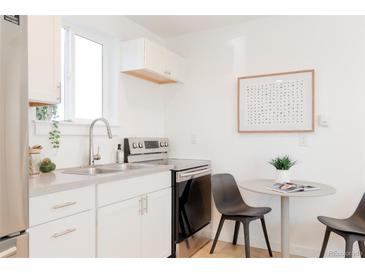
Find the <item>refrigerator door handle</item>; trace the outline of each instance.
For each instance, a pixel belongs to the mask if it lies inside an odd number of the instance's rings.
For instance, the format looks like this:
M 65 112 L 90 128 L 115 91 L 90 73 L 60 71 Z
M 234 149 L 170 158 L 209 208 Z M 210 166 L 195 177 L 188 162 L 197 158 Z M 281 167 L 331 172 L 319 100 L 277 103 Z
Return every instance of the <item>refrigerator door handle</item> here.
M 17 248 L 18 247 L 15 246 L 11 247 L 4 251 L 0 252 L 0 258 L 6 258 L 11 256 L 17 253 Z

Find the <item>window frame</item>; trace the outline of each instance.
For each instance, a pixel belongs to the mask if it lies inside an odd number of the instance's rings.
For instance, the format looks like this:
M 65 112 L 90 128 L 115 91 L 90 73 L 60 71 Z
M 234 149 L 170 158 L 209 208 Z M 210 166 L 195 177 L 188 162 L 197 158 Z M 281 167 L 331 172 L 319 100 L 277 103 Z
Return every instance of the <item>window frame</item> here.
M 76 119 L 75 114 L 75 55 L 74 57 L 75 49 L 75 34 L 86 39 L 99 44 L 102 46 L 102 117 L 111 120 L 111 124 L 116 124 L 117 120 L 112 113 L 108 112 L 108 107 L 105 102 L 113 102 L 116 96 L 116 92 L 111 88 L 112 84 L 106 78 L 107 73 L 111 71 L 113 65 L 110 61 L 111 51 L 111 41 L 107 36 L 88 30 L 82 27 L 66 23 L 61 26 L 65 30 L 64 45 L 64 68 L 62 68 L 64 71 L 64 98 L 61 99 L 64 101 L 64 117 L 63 121 L 78 124 L 88 124 L 94 119 Z

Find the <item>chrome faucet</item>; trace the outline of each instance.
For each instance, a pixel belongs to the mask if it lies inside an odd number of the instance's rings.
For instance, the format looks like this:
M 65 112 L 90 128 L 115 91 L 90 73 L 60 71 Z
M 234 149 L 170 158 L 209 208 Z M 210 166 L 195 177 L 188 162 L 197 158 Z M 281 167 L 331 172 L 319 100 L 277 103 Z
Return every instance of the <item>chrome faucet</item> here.
M 93 134 L 94 126 L 96 122 L 100 121 L 104 123 L 106 127 L 109 140 L 110 139 L 112 139 L 112 134 L 109 122 L 104 118 L 100 118 L 96 119 L 91 123 L 89 131 L 89 166 L 94 166 L 95 162 L 95 160 L 101 160 L 100 149 L 98 146 L 98 150 L 97 154 L 94 154 L 94 149 L 93 138 L 94 138 Z

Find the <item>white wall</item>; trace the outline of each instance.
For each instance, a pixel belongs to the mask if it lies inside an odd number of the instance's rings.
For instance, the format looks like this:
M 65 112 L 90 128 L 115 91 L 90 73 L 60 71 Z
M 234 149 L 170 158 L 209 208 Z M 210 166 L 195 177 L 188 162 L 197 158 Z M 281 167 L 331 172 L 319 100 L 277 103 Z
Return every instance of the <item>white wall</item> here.
M 99 163 L 110 163 L 115 161 L 115 152 L 118 143 L 122 143 L 123 137 L 136 136 L 164 136 L 165 123 L 164 114 L 164 96 L 163 87 L 149 82 L 145 81 L 121 73 L 117 73 L 115 79 L 116 83 L 118 96 L 118 114 L 120 128 L 113 128 L 114 139 L 108 140 L 106 136 L 98 136 L 94 139 L 95 147 L 100 146 L 102 159 Z M 49 157 L 57 164 L 57 168 L 62 168 L 86 165 L 88 161 L 88 136 L 71 136 L 69 135 L 61 137 L 61 147 L 56 151 L 51 148 L 47 135 L 36 135 L 33 124 L 31 121 L 35 119 L 35 108 L 30 108 L 29 145 L 42 144 L 44 148 L 42 155 L 44 157 Z M 83 27 L 89 30 L 104 33 L 113 38 L 120 40 L 132 39 L 140 37 L 147 37 L 162 44 L 162 39 L 128 19 L 121 16 L 66 16 L 64 20 Z M 118 61 L 112 64 L 118 66 Z
M 337 194 L 331 197 L 300 199 L 291 199 L 291 243 L 292 253 L 317 257 L 325 228 L 315 219 L 319 215 L 329 215 L 341 218 L 350 215 L 365 189 L 363 165 L 365 158 L 362 142 L 365 136 L 364 109 L 365 40 L 364 17 L 279 17 L 275 16 L 226 28 L 176 37 L 167 41 L 168 46 L 187 58 L 187 82 L 183 85 L 172 85 L 163 87 L 119 73 L 119 117 L 121 127 L 115 131 L 116 136 L 111 142 L 104 136 L 96 136 L 95 145 L 100 145 L 104 163 L 114 161 L 116 145 L 126 136 L 166 136 L 170 138 L 172 157 L 207 158 L 212 160 L 214 172 L 231 172 L 239 183 L 248 178 L 273 177 L 274 171 L 266 162 L 273 156 L 288 153 L 300 163 L 292 169 L 292 178 L 324 182 L 337 188 Z M 236 134 L 236 76 L 304 69 L 316 68 L 317 113 L 328 115 L 330 128 L 317 128 L 315 133 L 304 134 L 308 146 L 299 146 L 299 134 Z M 36 136 L 30 123 L 30 145 L 40 143 L 46 147 L 44 156 L 51 156 L 60 168 L 87 164 L 88 136 L 63 136 L 58 154 L 49 148 L 48 136 Z M 124 40 L 144 36 L 161 43 L 166 43 L 162 39 L 125 18 L 117 16 L 79 16 L 71 18 L 82 25 Z M 280 206 L 278 198 L 243 192 L 245 199 L 253 205 L 269 205 L 274 209 L 267 217 L 267 224 L 272 245 L 278 251 L 280 239 Z M 259 224 L 252 224 L 251 231 L 252 246 L 265 246 Z M 345 243 L 338 237 L 332 236 L 328 248 L 343 251 Z M 230 224 L 225 226 L 221 238 L 230 241 L 234 227 Z M 214 228 L 217 224 L 218 215 L 214 212 Z M 190 143 L 196 137 L 197 144 Z
M 337 192 L 334 196 L 318 198 L 292 198 L 291 203 L 291 251 L 296 254 L 310 256 L 318 256 L 324 233 L 324 226 L 317 221 L 317 215 L 326 215 L 342 218 L 351 214 L 365 190 L 364 161 L 364 150 L 365 110 L 364 106 L 365 44 L 365 17 L 306 17 L 302 16 L 284 17 L 275 16 L 221 29 L 176 37 L 169 40 L 168 45 L 187 58 L 187 82 L 178 88 L 172 87 L 166 94 L 165 102 L 166 112 L 166 132 L 171 144 L 173 156 L 205 158 L 211 159 L 215 173 L 226 172 L 232 173 L 240 184 L 245 179 L 261 177 L 272 178 L 275 170 L 266 163 L 272 157 L 287 153 L 293 158 L 298 160 L 298 165 L 292 169 L 292 178 L 323 182 L 336 188 Z M 236 77 L 241 76 L 312 68 L 316 69 L 316 109 L 317 113 L 328 115 L 330 127 L 324 128 L 318 127 L 314 133 L 302 134 L 238 134 L 236 124 Z M 269 236 L 274 249 L 278 250 L 280 246 L 280 206 L 278 197 L 266 196 L 243 192 L 244 198 L 251 204 L 257 206 L 270 206 L 273 210 L 267 217 Z M 259 222 L 251 225 L 252 246 L 265 246 Z M 329 249 L 344 251 L 344 241 L 338 237 L 334 236 L 330 238 Z M 232 224 L 225 226 L 221 238 L 231 242 L 233 229 Z M 299 137 L 305 137 L 307 146 L 299 146 Z M 218 223 L 218 212 L 214 213 L 214 228 Z M 191 142 L 196 136 L 197 144 Z

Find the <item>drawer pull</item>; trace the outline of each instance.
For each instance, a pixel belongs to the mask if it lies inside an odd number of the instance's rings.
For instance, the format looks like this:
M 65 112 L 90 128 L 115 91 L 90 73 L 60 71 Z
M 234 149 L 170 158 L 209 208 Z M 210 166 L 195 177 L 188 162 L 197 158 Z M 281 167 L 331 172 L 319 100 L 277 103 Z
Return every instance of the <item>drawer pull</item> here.
M 62 232 L 56 233 L 51 236 L 51 238 L 57 238 L 68 234 L 76 231 L 76 228 L 71 228 L 73 229 L 68 229 Z
M 74 205 L 78 202 L 67 202 L 65 203 L 56 205 L 51 208 L 54 209 L 58 209 L 66 207 L 73 205 Z

